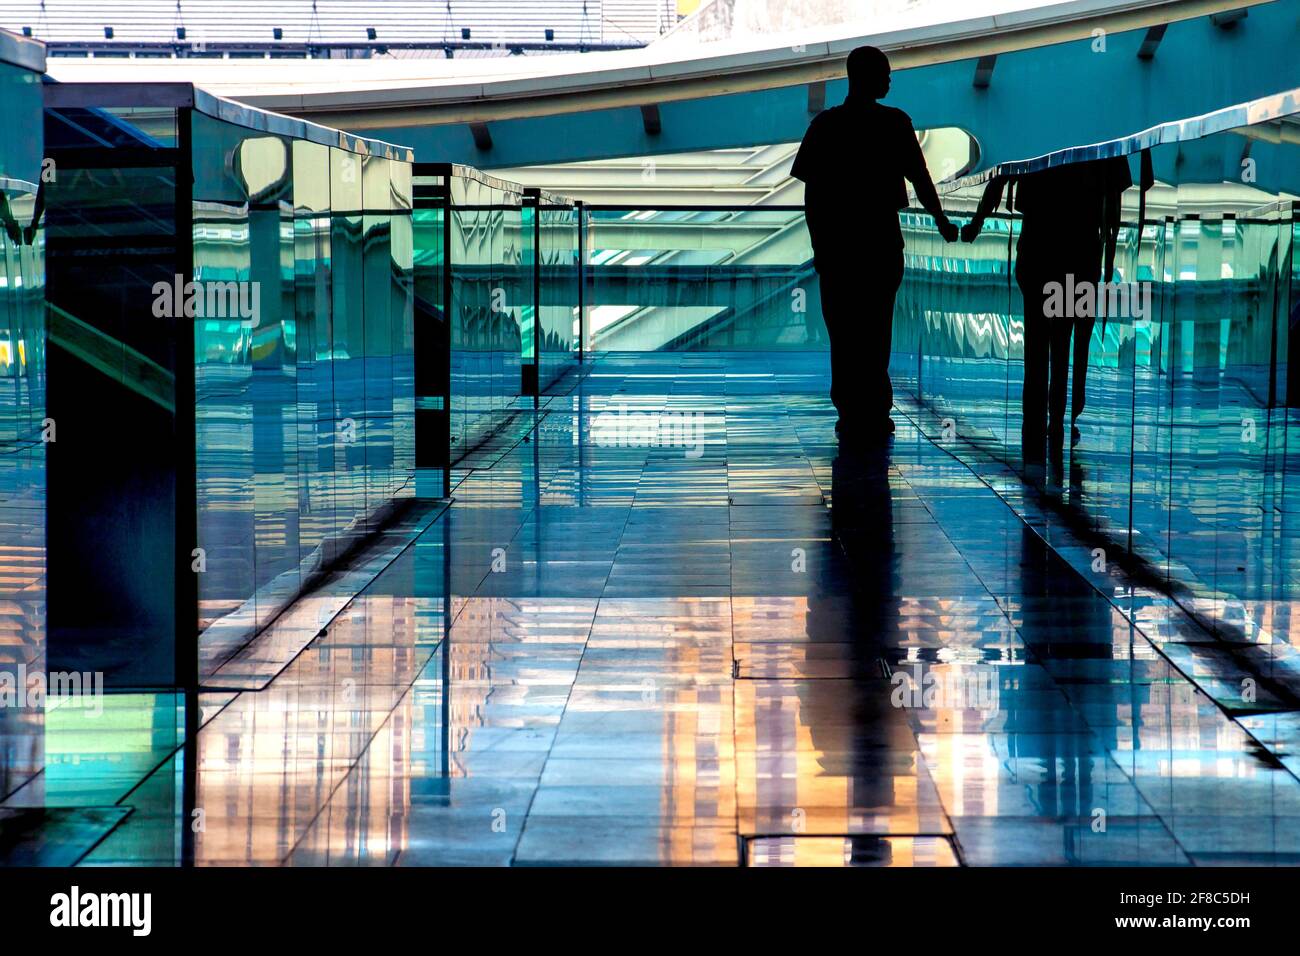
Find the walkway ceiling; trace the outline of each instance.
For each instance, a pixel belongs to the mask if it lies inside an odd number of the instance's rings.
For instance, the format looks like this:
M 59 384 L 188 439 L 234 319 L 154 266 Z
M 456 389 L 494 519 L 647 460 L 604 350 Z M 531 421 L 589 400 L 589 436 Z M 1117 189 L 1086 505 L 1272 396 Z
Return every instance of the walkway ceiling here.
M 1299 0 L 1080 0 L 1003 13 L 1005 2 L 978 0 L 967 6 L 971 18 L 956 22 L 909 22 L 872 35 L 844 35 L 845 26 L 699 44 L 661 41 L 638 50 L 470 61 L 390 60 L 219 60 L 51 61 L 55 79 L 187 78 L 222 95 L 413 146 L 421 160 L 466 162 L 489 168 L 797 142 L 814 112 L 843 98 L 844 58 L 853 47 L 870 42 L 889 51 L 897 73 L 889 102 L 910 111 L 918 128 L 957 126 L 975 135 L 985 164 L 1041 153 L 1067 144 L 1108 139 L 1174 116 L 1193 115 L 1293 86 Z M 1252 69 L 1241 69 L 1247 41 Z

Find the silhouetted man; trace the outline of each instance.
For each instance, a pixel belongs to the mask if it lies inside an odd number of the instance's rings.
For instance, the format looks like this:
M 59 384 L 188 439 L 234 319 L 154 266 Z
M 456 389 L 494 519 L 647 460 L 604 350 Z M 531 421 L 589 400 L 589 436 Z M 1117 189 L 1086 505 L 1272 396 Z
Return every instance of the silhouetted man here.
M 897 212 L 909 206 L 904 178 L 912 183 L 920 203 L 933 217 L 945 240 L 954 241 L 958 230 L 944 214 L 908 114 L 877 103 L 890 89 L 890 64 L 885 54 L 872 46 L 854 49 L 846 60 L 850 92 L 842 105 L 822 112 L 811 122 L 790 172 L 805 183 L 805 210 L 820 284 L 822 311 L 831 343 L 831 398 L 840 416 L 835 429 L 841 437 L 883 435 L 892 432 L 892 387 L 888 376 L 894 300 L 903 275 L 903 240 Z
M 1067 386 L 1073 351 L 1073 379 L 1071 409 L 1071 442 L 1076 444 L 1080 436 L 1076 423 L 1085 406 L 1087 367 L 1095 314 L 1081 314 L 1071 308 L 1059 315 L 1061 291 L 1097 285 L 1103 274 L 1109 282 L 1113 270 L 1122 194 L 1132 183 L 1127 161 L 1123 156 L 1061 165 L 1013 178 L 994 178 L 986 188 L 974 218 L 962 230 L 963 240 L 974 241 L 987 215 L 996 207 L 1008 182 L 1015 182 L 1012 205 L 1022 215 L 1014 273 L 1024 301 L 1024 385 L 1022 397 L 1022 444 L 1025 461 L 1042 461 L 1045 435 L 1052 456 L 1062 453 Z

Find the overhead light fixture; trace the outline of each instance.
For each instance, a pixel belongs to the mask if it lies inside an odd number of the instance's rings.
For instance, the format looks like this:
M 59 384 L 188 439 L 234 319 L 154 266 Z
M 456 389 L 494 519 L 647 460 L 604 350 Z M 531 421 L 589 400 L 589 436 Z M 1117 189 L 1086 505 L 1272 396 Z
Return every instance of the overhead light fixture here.
M 370 41 L 374 41 L 377 37 L 376 29 L 372 27 L 369 27 L 366 29 L 367 37 Z
M 24 26 L 22 29 L 22 33 L 24 37 L 32 37 L 32 28 L 29 26 Z
M 554 41 L 554 30 L 551 28 L 547 28 L 545 31 L 545 39 L 548 41 Z
M 105 39 L 114 39 L 114 28 L 110 26 L 105 26 L 103 29 Z
M 176 35 L 178 40 L 186 40 L 186 28 L 182 26 L 176 28 Z
M 471 37 L 471 29 L 467 27 L 463 27 L 461 30 L 461 34 L 462 40 L 469 40 Z
M 273 38 L 278 41 L 283 39 L 283 32 L 282 28 L 278 27 L 273 27 Z

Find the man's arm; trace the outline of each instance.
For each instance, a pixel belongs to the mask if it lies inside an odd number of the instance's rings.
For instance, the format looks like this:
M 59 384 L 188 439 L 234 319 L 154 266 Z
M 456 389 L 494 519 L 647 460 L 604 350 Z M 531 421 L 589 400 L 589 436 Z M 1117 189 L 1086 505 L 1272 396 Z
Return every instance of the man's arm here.
M 912 181 L 919 200 L 925 210 L 931 214 L 935 221 L 938 230 L 945 241 L 952 242 L 958 238 L 958 229 L 948 218 L 942 208 L 938 194 L 926 168 L 922 166 L 922 175 Z
M 907 135 L 911 142 L 908 148 L 910 154 L 905 173 L 915 190 L 918 200 L 926 211 L 931 214 L 942 237 L 949 242 L 956 241 L 958 234 L 958 228 L 951 223 L 944 212 L 938 195 L 929 172 L 919 143 L 916 139 L 910 120 L 906 125 Z
M 821 140 L 821 126 L 818 121 L 822 118 L 820 113 L 810 124 L 806 131 L 792 163 L 790 175 L 806 184 L 821 177 L 822 165 L 820 144 Z

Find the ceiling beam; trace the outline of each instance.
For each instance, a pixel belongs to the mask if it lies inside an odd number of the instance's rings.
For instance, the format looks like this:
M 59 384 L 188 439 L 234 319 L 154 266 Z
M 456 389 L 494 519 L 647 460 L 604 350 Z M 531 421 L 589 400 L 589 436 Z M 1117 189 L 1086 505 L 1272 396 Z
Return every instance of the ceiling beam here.
M 808 112 L 814 115 L 820 113 L 825 109 L 826 94 L 826 81 L 816 81 L 808 85 Z
M 1148 28 L 1145 34 L 1141 45 L 1137 53 L 1138 59 L 1149 60 L 1153 59 L 1158 48 L 1167 31 L 1168 24 L 1157 24 Z
M 997 59 L 997 54 L 983 55 L 978 59 L 973 80 L 973 87 L 980 89 L 988 89 Z
M 662 131 L 662 125 L 659 107 L 657 104 L 649 104 L 640 106 L 643 125 L 645 132 L 648 136 L 658 136 Z
M 1211 14 L 1210 19 L 1213 24 L 1221 29 L 1228 29 L 1233 27 L 1240 21 L 1244 19 L 1248 16 L 1248 10 L 1244 8 L 1240 8 L 1232 10 Z
M 469 126 L 476 148 L 481 151 L 488 151 L 492 149 L 493 143 L 488 124 L 479 122 L 477 123 L 470 123 Z

